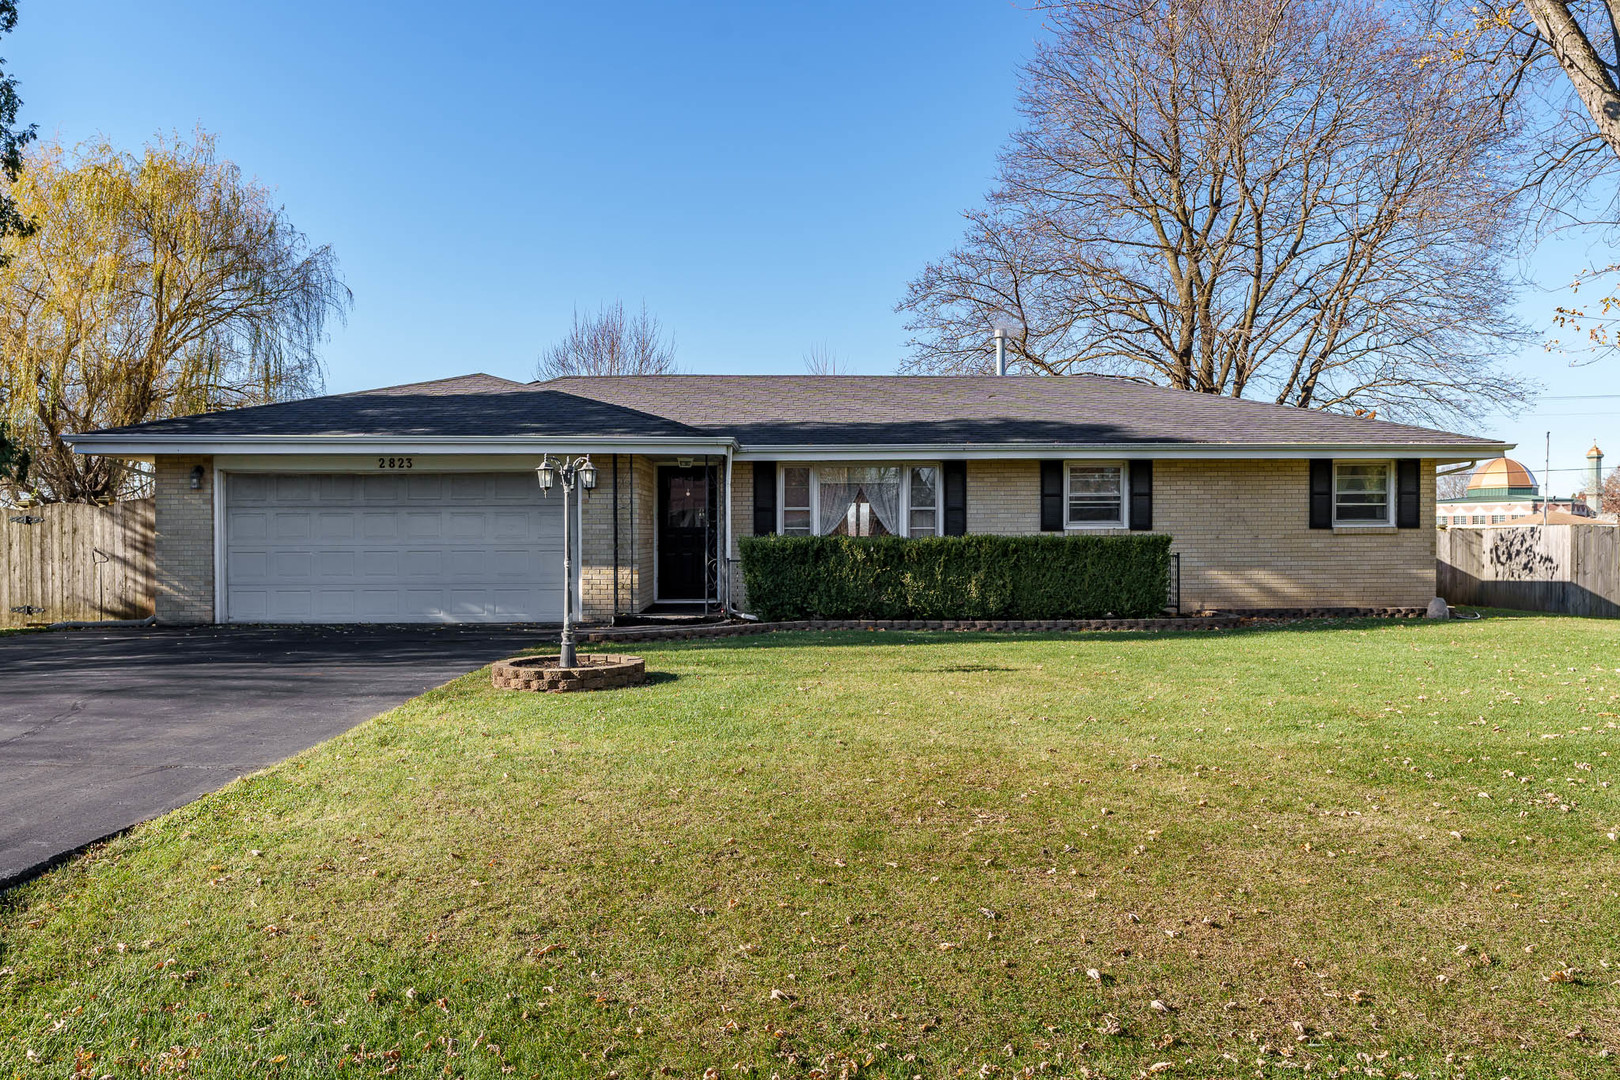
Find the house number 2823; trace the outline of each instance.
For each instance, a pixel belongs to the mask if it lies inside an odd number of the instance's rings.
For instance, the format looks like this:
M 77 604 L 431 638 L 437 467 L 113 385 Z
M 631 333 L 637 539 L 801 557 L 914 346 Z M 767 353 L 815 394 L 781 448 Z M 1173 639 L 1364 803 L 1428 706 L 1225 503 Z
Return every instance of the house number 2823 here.
M 376 466 L 380 469 L 411 469 L 413 466 L 411 457 L 378 457 Z

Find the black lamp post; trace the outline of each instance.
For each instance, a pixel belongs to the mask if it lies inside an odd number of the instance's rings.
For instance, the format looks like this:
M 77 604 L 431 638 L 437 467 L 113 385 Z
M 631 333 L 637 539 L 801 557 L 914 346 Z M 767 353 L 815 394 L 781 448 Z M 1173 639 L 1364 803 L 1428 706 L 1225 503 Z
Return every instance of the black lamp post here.
M 552 487 L 560 480 L 563 494 L 563 552 L 564 586 L 563 619 L 560 643 L 559 668 L 572 668 L 578 666 L 573 631 L 573 578 L 571 533 L 573 528 L 569 497 L 577 485 L 582 491 L 594 490 L 597 480 L 596 469 L 587 454 L 571 460 L 554 461 L 548 453 L 537 468 L 538 483 L 543 495 L 548 497 Z M 579 535 L 583 536 L 582 497 L 573 509 L 579 515 Z

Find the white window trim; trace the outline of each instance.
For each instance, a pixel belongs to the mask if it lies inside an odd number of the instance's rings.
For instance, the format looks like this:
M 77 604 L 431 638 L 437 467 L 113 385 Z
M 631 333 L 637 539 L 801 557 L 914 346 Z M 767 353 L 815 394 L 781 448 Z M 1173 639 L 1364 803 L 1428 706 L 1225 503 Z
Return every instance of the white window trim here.
M 1065 531 L 1115 531 L 1128 529 L 1130 516 L 1130 470 L 1128 461 L 1071 459 L 1063 461 L 1063 492 L 1062 517 Z M 1120 492 L 1121 496 L 1120 519 L 1116 522 L 1071 522 L 1069 517 L 1071 490 L 1071 465 L 1088 466 L 1106 466 L 1117 467 L 1120 471 Z
M 935 526 L 934 537 L 943 536 L 944 492 L 942 463 L 937 461 L 878 462 L 874 463 L 853 461 L 832 463 L 835 468 L 857 468 L 872 464 L 878 467 L 901 468 L 901 504 L 899 512 L 901 531 L 895 535 L 910 539 L 911 493 L 911 470 L 917 468 L 932 468 L 936 471 Z M 785 535 L 785 515 L 787 508 L 785 502 L 785 471 L 789 468 L 807 468 L 809 473 L 809 505 L 812 536 L 825 535 L 816 531 L 821 520 L 819 498 L 818 464 L 803 462 L 778 463 L 776 481 L 777 486 L 776 535 Z
M 1333 464 L 1332 486 L 1330 494 L 1332 502 L 1332 527 L 1336 529 L 1354 529 L 1361 528 L 1384 529 L 1395 527 L 1396 505 L 1398 501 L 1398 492 L 1396 488 L 1397 476 L 1394 461 L 1335 460 Z M 1385 469 L 1386 485 L 1386 512 L 1383 520 L 1341 520 L 1338 515 L 1338 480 L 1339 470 L 1342 465 L 1364 466 L 1369 465 L 1380 465 Z

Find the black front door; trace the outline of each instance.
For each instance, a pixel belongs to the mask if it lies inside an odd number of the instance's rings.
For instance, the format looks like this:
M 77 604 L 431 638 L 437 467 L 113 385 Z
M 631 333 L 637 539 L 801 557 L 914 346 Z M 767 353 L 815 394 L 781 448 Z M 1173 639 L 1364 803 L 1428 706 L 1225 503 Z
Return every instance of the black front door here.
M 658 472 L 658 596 L 663 601 L 704 600 L 714 596 L 713 554 L 716 550 L 717 530 L 716 469 L 710 465 L 689 467 L 659 467 Z

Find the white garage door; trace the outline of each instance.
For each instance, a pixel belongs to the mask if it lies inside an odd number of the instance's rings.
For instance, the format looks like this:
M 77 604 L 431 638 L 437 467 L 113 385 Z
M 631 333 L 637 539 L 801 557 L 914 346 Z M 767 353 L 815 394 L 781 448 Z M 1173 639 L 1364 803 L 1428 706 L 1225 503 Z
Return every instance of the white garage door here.
M 543 499 L 532 473 L 287 474 L 229 474 L 226 489 L 226 619 L 233 622 L 553 622 L 561 620 L 561 498 Z

